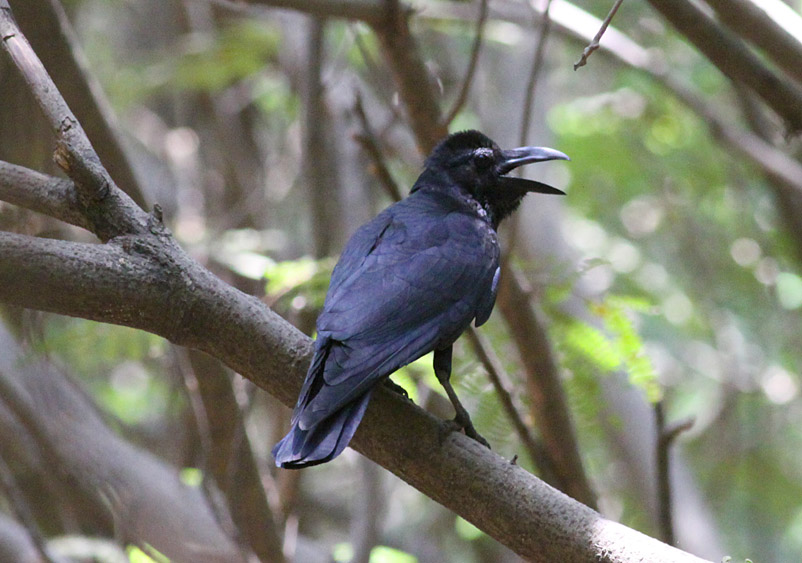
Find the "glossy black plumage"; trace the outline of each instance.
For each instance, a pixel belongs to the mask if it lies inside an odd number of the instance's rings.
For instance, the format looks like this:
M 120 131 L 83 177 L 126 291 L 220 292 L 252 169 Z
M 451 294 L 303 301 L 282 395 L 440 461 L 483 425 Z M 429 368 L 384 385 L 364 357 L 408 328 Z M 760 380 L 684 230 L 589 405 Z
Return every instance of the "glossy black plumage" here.
M 354 233 L 335 268 L 323 309 L 318 319 L 315 354 L 293 414 L 291 431 L 272 451 L 280 467 L 295 468 L 326 462 L 340 454 L 356 431 L 375 385 L 399 368 L 435 349 L 435 369 L 457 410 L 459 426 L 480 440 L 449 384 L 451 346 L 474 319 L 478 327 L 487 320 L 492 310 L 497 289 L 499 250 L 496 231 L 499 222 L 515 209 L 526 192 L 562 193 L 544 184 L 503 176 L 514 167 L 530 162 L 568 157 L 554 150 L 534 147 L 502 151 L 480 132 L 470 131 L 450 135 L 436 147 L 408 197 L 391 206 Z

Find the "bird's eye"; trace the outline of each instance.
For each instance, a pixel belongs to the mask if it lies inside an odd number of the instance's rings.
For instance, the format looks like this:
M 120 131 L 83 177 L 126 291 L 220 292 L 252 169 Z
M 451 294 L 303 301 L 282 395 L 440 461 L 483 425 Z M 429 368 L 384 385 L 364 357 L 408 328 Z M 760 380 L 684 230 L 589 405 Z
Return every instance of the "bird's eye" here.
M 478 169 L 485 169 L 489 167 L 494 163 L 495 159 L 492 150 L 484 148 L 475 150 L 473 159 Z

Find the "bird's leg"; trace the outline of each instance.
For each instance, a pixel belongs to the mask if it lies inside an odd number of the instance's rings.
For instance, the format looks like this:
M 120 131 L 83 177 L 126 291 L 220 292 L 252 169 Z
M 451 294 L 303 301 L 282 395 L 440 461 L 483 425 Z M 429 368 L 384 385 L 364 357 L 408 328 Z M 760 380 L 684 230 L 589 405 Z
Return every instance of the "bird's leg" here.
M 435 373 L 440 383 L 445 390 L 455 410 L 456 414 L 453 423 L 460 429 L 464 430 L 465 434 L 474 439 L 486 447 L 490 448 L 488 443 L 475 429 L 471 421 L 470 416 L 459 400 L 456 393 L 450 383 L 452 356 L 452 347 L 441 350 L 435 350 L 433 364 Z

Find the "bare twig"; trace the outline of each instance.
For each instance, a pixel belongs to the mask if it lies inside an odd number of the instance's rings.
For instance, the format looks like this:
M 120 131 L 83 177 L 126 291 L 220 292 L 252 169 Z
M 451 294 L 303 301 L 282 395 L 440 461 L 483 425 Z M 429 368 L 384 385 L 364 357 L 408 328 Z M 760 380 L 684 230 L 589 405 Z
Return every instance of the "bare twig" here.
M 624 0 L 616 0 L 610 11 L 603 21 L 601 27 L 588 46 L 584 49 L 580 58 L 577 62 L 574 63 L 573 68 L 575 71 L 580 67 L 585 66 L 590 55 L 599 48 L 601 39 L 623 1 Z
M 531 124 L 537 81 L 544 59 L 545 48 L 551 27 L 550 11 L 552 0 L 547 0 L 541 18 L 538 39 L 527 80 L 520 130 L 519 131 L 519 145 L 522 146 L 526 144 L 529 131 Z M 523 172 L 520 168 L 518 172 Z
M 672 516 L 673 510 L 671 491 L 670 464 L 669 451 L 673 442 L 679 434 L 690 429 L 694 423 L 694 418 L 692 417 L 676 422 L 670 425 L 666 425 L 663 407 L 663 401 L 658 401 L 654 406 L 657 436 L 656 447 L 656 459 L 658 502 L 660 533 L 661 540 L 670 545 L 674 545 L 675 539 Z
M 573 424 L 555 358 L 543 324 L 534 309 L 522 275 L 507 262 L 502 263 L 498 301 L 498 306 L 506 321 L 521 357 L 526 372 L 529 395 L 532 401 L 532 411 L 556 475 L 561 490 L 592 508 L 596 503 L 595 496 L 584 470 Z
M 488 9 L 488 0 L 480 0 L 480 4 L 479 13 L 477 18 L 475 35 L 468 66 L 458 95 L 451 109 L 446 115 L 444 122 L 446 129 L 462 108 L 467 99 L 476 69 L 483 40 L 484 29 L 487 17 Z
M 542 479 L 553 486 L 557 486 L 557 479 L 549 456 L 542 445 L 532 434 L 529 428 L 525 423 L 511 392 L 512 385 L 509 377 L 505 372 L 498 357 L 494 353 L 491 345 L 481 332 L 470 326 L 466 334 L 477 356 L 483 365 L 507 415 L 530 458 L 539 471 Z
M 372 172 L 374 173 L 387 194 L 394 201 L 400 201 L 403 197 L 399 187 L 393 178 L 386 164 L 377 139 L 365 112 L 362 102 L 361 95 L 357 92 L 356 99 L 354 105 L 354 112 L 358 118 L 362 131 L 354 136 L 355 140 L 360 144 L 370 158 L 372 165 Z

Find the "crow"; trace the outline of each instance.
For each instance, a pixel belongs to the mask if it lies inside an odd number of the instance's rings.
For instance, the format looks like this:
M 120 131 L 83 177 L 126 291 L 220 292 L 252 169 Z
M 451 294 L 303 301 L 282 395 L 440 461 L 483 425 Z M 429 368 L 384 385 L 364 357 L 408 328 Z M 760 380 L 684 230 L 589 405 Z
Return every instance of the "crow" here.
M 364 414 L 374 388 L 396 370 L 434 350 L 433 368 L 455 409 L 454 426 L 487 446 L 486 442 L 477 432 L 450 383 L 452 345 L 474 320 L 477 327 L 489 319 L 498 289 L 500 250 L 497 235 L 499 223 L 512 213 L 527 193 L 561 194 L 565 192 L 539 182 L 506 175 L 515 168 L 530 163 L 557 159 L 570 160 L 564 153 L 546 147 L 523 147 L 504 151 L 483 133 L 471 130 L 450 134 L 435 147 L 407 198 L 392 205 L 353 234 L 335 267 L 323 308 L 318 320 L 314 355 L 293 413 L 290 432 L 271 450 L 278 467 L 299 468 L 327 462 L 339 455 L 349 443 Z

